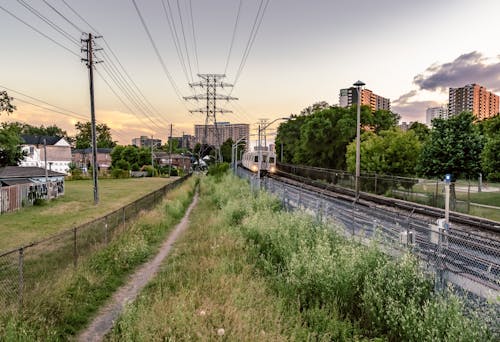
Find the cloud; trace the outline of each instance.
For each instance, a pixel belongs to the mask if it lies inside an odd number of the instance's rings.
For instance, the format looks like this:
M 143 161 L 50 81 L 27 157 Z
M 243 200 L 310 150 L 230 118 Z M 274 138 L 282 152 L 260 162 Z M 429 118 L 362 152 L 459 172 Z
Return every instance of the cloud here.
M 417 97 L 419 93 L 417 90 L 412 90 L 400 96 L 398 99 L 394 100 L 391 106 L 391 110 L 396 113 L 400 114 L 402 121 L 416 121 L 425 122 L 425 116 L 427 108 L 441 105 L 435 101 L 426 101 L 416 100 L 415 97 Z
M 500 92 L 500 56 L 498 56 L 493 63 L 489 63 L 487 59 L 480 52 L 474 51 L 469 53 L 461 55 L 452 62 L 441 64 L 434 64 L 429 67 L 422 73 L 414 77 L 414 84 L 418 86 L 420 90 L 439 91 L 445 92 L 450 87 L 460 87 L 472 83 L 476 83 L 484 86 L 490 90 L 496 92 Z

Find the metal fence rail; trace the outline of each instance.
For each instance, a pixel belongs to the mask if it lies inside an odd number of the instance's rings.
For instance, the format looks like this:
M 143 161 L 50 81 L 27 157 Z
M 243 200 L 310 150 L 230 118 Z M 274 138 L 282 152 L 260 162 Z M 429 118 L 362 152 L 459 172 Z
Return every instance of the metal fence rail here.
M 61 271 L 72 267 L 76 267 L 80 258 L 87 256 L 104 247 L 125 228 L 127 223 L 136 217 L 140 211 L 150 209 L 160 202 L 166 193 L 176 187 L 189 177 L 189 175 L 178 179 L 153 192 L 146 195 L 133 202 L 114 211 L 104 216 L 76 227 L 66 230 L 42 240 L 0 254 L 0 304 L 5 307 L 14 304 L 23 305 L 24 299 L 27 295 L 33 296 L 51 286 L 51 280 L 58 277 Z
M 458 294 L 464 298 L 469 309 L 484 313 L 482 317 L 498 334 L 500 313 L 500 240 L 474 233 L 451 229 L 446 230 L 422 218 L 376 206 L 368 207 L 341 199 L 326 196 L 319 192 L 314 192 L 301 187 L 283 183 L 271 178 L 265 178 L 259 181 L 254 175 L 240 168 L 237 175 L 249 180 L 253 189 L 262 188 L 274 194 L 280 199 L 287 210 L 304 210 L 322 221 L 340 223 L 341 233 L 362 243 L 368 243 L 375 238 L 389 255 L 399 256 L 409 252 L 418 258 L 423 269 L 434 281 L 436 291 L 440 291 L 452 284 Z

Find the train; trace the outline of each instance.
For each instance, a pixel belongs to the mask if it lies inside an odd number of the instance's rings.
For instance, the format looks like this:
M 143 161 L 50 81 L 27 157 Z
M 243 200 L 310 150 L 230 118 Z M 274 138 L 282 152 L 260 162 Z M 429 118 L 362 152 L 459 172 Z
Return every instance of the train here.
M 261 166 L 261 175 L 264 175 L 268 173 L 276 173 L 276 157 L 275 153 L 267 150 L 262 150 L 261 153 L 262 157 Z M 259 155 L 259 151 L 250 151 L 244 153 L 242 157 L 242 165 L 247 169 L 255 173 L 258 173 L 259 161 L 258 162 Z

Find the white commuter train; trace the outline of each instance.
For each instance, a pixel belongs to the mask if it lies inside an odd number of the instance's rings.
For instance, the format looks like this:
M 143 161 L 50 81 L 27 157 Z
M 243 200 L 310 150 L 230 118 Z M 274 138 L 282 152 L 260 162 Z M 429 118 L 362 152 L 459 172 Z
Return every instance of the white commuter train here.
M 268 173 L 276 173 L 276 156 L 274 152 L 266 151 L 268 150 L 264 150 L 260 152 L 262 157 L 261 166 L 261 175 Z M 258 172 L 259 162 L 258 158 L 259 158 L 259 151 L 252 151 L 250 152 L 245 152 L 242 157 L 242 165 L 247 169 L 253 172 Z

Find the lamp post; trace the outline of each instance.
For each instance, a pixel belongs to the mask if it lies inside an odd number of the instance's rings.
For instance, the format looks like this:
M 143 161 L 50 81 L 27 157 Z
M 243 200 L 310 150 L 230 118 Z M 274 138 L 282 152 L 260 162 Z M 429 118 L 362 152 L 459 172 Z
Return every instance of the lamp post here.
M 260 191 L 260 179 L 261 173 L 262 157 L 261 136 L 261 131 L 266 129 L 268 127 L 275 122 L 279 120 L 288 120 L 291 118 L 287 117 L 283 117 L 285 118 L 278 118 L 270 122 L 263 126 L 262 127 L 260 123 L 259 125 L 258 132 L 258 171 L 257 175 L 259 188 Z
M 238 139 L 232 146 L 231 165 L 232 163 L 233 172 L 236 173 L 236 166 L 238 158 L 237 157 L 237 152 L 238 146 L 242 141 L 246 141 L 248 139 L 245 137 L 241 137 L 243 138 Z
M 356 135 L 356 163 L 355 186 L 355 195 L 356 193 L 355 201 L 357 202 L 359 199 L 359 191 L 360 185 L 359 187 L 360 169 L 360 118 L 361 96 L 361 88 L 366 84 L 359 80 L 353 84 L 357 89 L 357 112 Z

